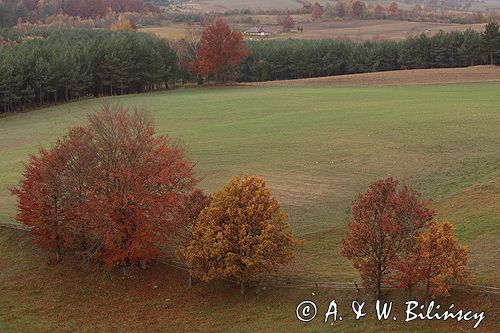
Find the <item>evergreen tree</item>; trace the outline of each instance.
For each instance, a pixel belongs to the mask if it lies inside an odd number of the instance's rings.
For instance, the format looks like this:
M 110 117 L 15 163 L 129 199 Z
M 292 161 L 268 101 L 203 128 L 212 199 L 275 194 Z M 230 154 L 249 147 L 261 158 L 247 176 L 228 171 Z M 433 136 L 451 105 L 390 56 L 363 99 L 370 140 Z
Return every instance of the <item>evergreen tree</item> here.
M 485 27 L 485 31 L 482 33 L 484 49 L 485 54 L 489 56 L 491 65 L 495 65 L 495 57 L 500 54 L 500 33 L 499 29 L 500 27 L 498 23 L 494 22 L 489 22 Z

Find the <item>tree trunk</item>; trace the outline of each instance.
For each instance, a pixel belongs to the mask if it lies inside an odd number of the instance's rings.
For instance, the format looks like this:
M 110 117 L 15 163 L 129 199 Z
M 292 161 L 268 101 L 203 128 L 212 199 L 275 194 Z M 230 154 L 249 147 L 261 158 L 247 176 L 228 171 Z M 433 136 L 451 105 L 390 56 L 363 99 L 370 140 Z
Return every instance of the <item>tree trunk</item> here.
M 56 262 L 57 264 L 61 263 L 61 253 L 60 246 L 61 245 L 57 244 L 56 251 Z
M 376 298 L 378 301 L 381 297 L 381 288 L 382 270 L 382 266 L 379 260 L 376 265 L 377 272 L 376 273 Z
M 430 297 L 430 278 L 427 279 L 426 290 L 426 301 L 428 304 Z
M 379 300 L 380 300 L 381 296 L 381 280 L 380 275 L 377 271 L 376 286 L 376 299 Z
M 240 295 L 243 297 L 245 293 L 245 286 L 243 281 L 241 279 L 240 282 Z

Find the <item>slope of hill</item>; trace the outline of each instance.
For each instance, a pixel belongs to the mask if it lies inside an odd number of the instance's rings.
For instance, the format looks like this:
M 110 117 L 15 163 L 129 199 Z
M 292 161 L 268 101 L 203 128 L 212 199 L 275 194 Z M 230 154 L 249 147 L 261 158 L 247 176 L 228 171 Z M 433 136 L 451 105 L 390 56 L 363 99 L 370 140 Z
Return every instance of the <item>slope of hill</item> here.
M 430 200 L 440 219 L 448 219 L 454 224 L 459 241 L 468 245 L 473 282 L 500 287 L 500 267 L 498 261 L 500 180 L 499 131 L 500 82 L 376 87 L 337 87 L 322 83 L 318 87 L 301 80 L 283 82 L 292 86 L 202 88 L 114 97 L 108 101 L 129 105 L 145 106 L 155 119 L 158 133 L 181 139 L 189 148 L 189 155 L 198 162 L 195 172 L 204 179 L 200 186 L 208 192 L 220 187 L 233 175 L 247 173 L 262 175 L 287 212 L 295 234 L 305 243 L 297 250 L 297 264 L 279 275 L 316 282 L 359 282 L 358 272 L 338 252 L 339 241 L 345 236 L 352 200 L 375 178 L 394 176 L 412 185 Z M 189 292 L 186 274 L 155 265 L 150 270 L 136 272 L 129 278 L 79 265 L 66 256 L 63 266 L 55 267 L 47 264 L 47 255 L 34 248 L 26 237 L 0 228 L 0 332 L 67 331 L 268 332 L 327 330 L 375 332 L 402 331 L 413 332 L 460 331 L 471 329 L 470 323 L 423 321 L 408 323 L 390 320 L 380 323 L 372 319 L 355 321 L 352 316 L 332 327 L 319 317 L 308 327 L 295 318 L 295 306 L 302 300 L 312 298 L 324 307 L 333 298 L 349 310 L 348 300 L 371 297 L 366 292 L 308 289 L 304 290 L 268 288 L 263 292 L 241 299 L 236 290 L 226 285 L 199 285 Z M 102 99 L 89 99 L 28 112 L 10 115 L 0 121 L 0 220 L 11 221 L 15 215 L 15 201 L 7 190 L 18 183 L 24 163 L 37 147 L 50 145 L 71 126 L 85 122 L 87 114 L 99 108 Z M 499 295 L 454 292 L 453 298 L 439 301 L 488 312 L 482 331 L 493 333 L 498 312 Z M 474 69 L 450 70 L 461 74 L 456 80 L 469 80 Z M 430 70 L 431 75 L 423 83 L 433 83 L 444 73 Z M 497 68 L 481 67 L 476 70 L 497 73 Z M 389 296 L 403 305 L 401 293 Z M 402 72 L 363 75 L 398 75 Z M 362 84 L 368 80 L 357 80 L 355 84 Z
M 251 83 L 245 83 L 241 85 L 265 86 L 314 85 L 362 86 L 406 85 L 435 84 L 465 83 L 482 82 L 491 82 L 500 81 L 500 66 L 473 66 L 475 67 L 436 69 L 426 69 L 404 70 L 356 74 L 337 76 L 314 78 L 292 80 L 274 81 Z

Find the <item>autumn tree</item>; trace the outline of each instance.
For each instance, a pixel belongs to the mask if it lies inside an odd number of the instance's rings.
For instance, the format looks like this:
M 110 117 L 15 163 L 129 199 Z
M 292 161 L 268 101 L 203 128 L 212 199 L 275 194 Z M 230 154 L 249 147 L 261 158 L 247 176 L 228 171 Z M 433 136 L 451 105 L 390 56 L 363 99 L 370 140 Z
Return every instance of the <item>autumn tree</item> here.
M 280 208 L 278 201 L 272 196 L 264 181 L 257 176 L 235 177 L 226 185 L 214 194 L 210 205 L 201 211 L 196 223 L 189 230 L 191 235 L 189 240 L 181 251 L 182 255 L 193 275 L 205 281 L 235 277 L 240 281 L 242 295 L 245 284 L 254 276 L 260 273 L 275 271 L 279 266 L 289 263 L 293 258 L 293 247 L 299 243 L 293 239 L 286 215 Z
M 352 0 L 349 6 L 349 14 L 354 18 L 360 18 L 366 10 L 366 6 L 364 2 L 357 0 Z
M 95 171 L 95 182 L 88 207 L 94 223 L 91 231 L 94 237 L 99 239 L 102 245 L 100 257 L 109 267 L 113 265 L 128 265 L 142 261 L 148 261 L 161 253 L 158 244 L 166 244 L 181 231 L 181 221 L 175 218 L 175 211 L 185 195 L 189 193 L 196 182 L 191 173 L 192 165 L 184 156 L 184 149 L 164 136 L 156 136 L 153 122 L 144 111 L 135 109 L 131 111 L 125 108 L 104 105 L 102 111 L 89 116 L 89 130 L 93 138 L 92 143 L 99 166 Z
M 314 4 L 311 9 L 311 15 L 314 20 L 318 20 L 323 14 L 323 7 L 318 3 L 314 3 Z
M 376 5 L 376 7 L 374 9 L 374 13 L 377 18 L 383 18 L 385 13 L 385 9 L 384 7 L 380 5 Z
M 196 188 L 193 192 L 186 196 L 183 201 L 179 205 L 177 211 L 178 218 L 176 219 L 180 220 L 184 230 L 185 231 L 181 238 L 181 241 L 186 240 L 189 236 L 188 229 L 196 223 L 198 217 L 202 210 L 210 205 L 212 199 L 210 195 L 204 194 L 202 190 Z
M 134 31 L 137 29 L 136 28 L 132 21 L 124 16 L 125 15 L 119 15 L 116 21 L 111 25 L 110 30 L 110 31 L 114 32 L 119 31 Z
M 464 281 L 468 275 L 466 268 L 467 264 L 467 249 L 463 246 L 459 245 L 454 235 L 453 226 L 447 221 L 441 224 L 435 221 L 430 224 L 428 230 L 424 233 L 420 234 L 417 238 L 414 260 L 415 264 L 415 269 L 420 275 L 420 277 L 425 284 L 425 288 L 427 297 L 448 296 L 452 281 Z
M 242 62 L 248 53 L 244 48 L 243 37 L 240 32 L 232 31 L 221 19 L 217 19 L 216 23 L 205 30 L 202 35 L 197 49 L 198 57 L 197 63 L 190 66 L 196 68 L 204 76 L 213 76 L 217 82 L 223 82 L 232 76 L 236 67 Z
M 78 255 L 89 260 L 93 251 L 100 245 L 95 243 L 90 236 L 89 232 L 89 227 L 92 221 L 88 213 L 89 194 L 92 193 L 95 180 L 94 170 L 97 162 L 94 150 L 92 146 L 92 136 L 87 127 L 78 126 L 70 129 L 68 133 L 62 140 L 65 150 L 65 164 L 61 171 L 60 176 L 64 177 L 63 187 L 66 194 L 64 204 L 67 220 L 64 226 L 65 234 L 67 240 L 65 247 L 70 248 Z
M 50 150 L 40 150 L 39 156 L 32 156 L 18 188 L 11 190 L 18 197 L 19 221 L 32 228 L 31 232 L 41 246 L 55 249 L 59 260 L 62 247 L 74 250 L 89 258 L 104 262 L 108 268 L 146 262 L 162 253 L 161 248 L 170 242 L 172 238 L 181 234 L 182 228 L 188 218 L 179 216 L 179 207 L 189 196 L 196 181 L 191 172 L 193 164 L 184 157 L 184 149 L 164 136 L 156 136 L 152 120 L 141 110 L 104 105 L 101 111 L 90 115 L 88 125 L 84 128 L 74 128 Z
M 295 23 L 293 17 L 288 14 L 281 18 L 281 24 L 283 27 L 283 31 L 288 32 L 294 27 Z
M 391 16 L 397 16 L 399 13 L 398 5 L 394 0 L 390 5 L 388 10 Z
M 66 199 L 66 187 L 63 173 L 68 160 L 66 147 L 62 141 L 58 141 L 50 150 L 39 149 L 38 155 L 31 155 L 28 163 L 23 173 L 23 178 L 20 182 L 20 186 L 11 190 L 13 195 L 18 197 L 18 209 L 17 220 L 26 226 L 31 228 L 30 234 L 42 249 L 54 250 L 57 263 L 61 262 L 61 252 L 68 238 L 65 229 L 68 223 L 68 216 L 65 203 Z
M 396 256 L 398 251 L 397 198 L 397 181 L 392 178 L 378 180 L 371 183 L 367 192 L 359 194 L 352 207 L 352 218 L 348 226 L 348 234 L 341 247 L 341 254 L 349 259 L 353 260 L 354 267 L 359 270 L 365 287 L 369 289 L 375 290 L 377 299 L 381 297 L 381 287 L 390 263 Z
M 414 255 L 415 251 L 417 237 L 423 233 L 430 224 L 434 217 L 434 211 L 428 207 L 428 202 L 420 199 L 421 194 L 405 184 L 398 192 L 394 202 L 395 206 L 395 221 L 397 226 L 394 230 L 397 234 L 394 240 L 397 244 L 397 254 L 388 264 L 389 268 L 387 274 L 389 283 L 396 287 L 408 290 L 410 299 L 412 296 L 412 290 L 419 282 L 419 275 L 416 269 L 415 259 Z
M 349 225 L 348 237 L 342 242 L 341 253 L 348 258 L 353 260 L 354 266 L 360 271 L 365 287 L 376 290 L 376 296 L 380 299 L 382 282 L 387 282 L 397 287 L 409 289 L 410 294 L 412 288 L 418 281 L 418 277 L 409 269 L 413 267 L 413 255 L 415 247 L 415 239 L 430 223 L 435 213 L 427 207 L 427 202 L 419 199 L 421 194 L 407 186 L 397 189 L 398 181 L 392 178 L 378 180 L 372 183 L 367 192 L 359 195 L 352 208 L 352 219 Z

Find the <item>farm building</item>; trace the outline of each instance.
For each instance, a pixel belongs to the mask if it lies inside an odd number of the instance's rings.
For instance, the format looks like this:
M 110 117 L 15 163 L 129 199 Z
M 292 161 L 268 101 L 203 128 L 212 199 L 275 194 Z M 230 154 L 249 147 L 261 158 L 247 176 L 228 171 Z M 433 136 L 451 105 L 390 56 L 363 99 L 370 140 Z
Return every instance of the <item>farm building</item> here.
M 272 32 L 270 28 L 266 27 L 252 27 L 244 32 L 244 35 L 253 36 L 268 36 L 272 35 Z

